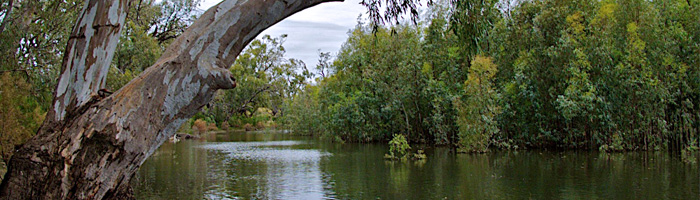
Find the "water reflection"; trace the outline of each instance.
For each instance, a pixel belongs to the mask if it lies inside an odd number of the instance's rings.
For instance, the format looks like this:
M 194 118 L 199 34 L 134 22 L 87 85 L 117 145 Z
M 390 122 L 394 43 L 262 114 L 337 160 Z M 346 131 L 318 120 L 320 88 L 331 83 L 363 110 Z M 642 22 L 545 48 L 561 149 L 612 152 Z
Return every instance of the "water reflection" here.
M 209 154 L 206 150 L 202 150 L 192 149 L 193 141 L 184 141 L 177 145 L 165 144 L 158 149 L 142 166 L 139 170 L 137 177 L 137 194 L 141 197 L 147 197 L 150 199 L 181 199 L 184 197 L 201 197 L 210 191 L 210 187 L 216 179 L 209 179 L 207 175 L 209 170 L 213 170 L 206 164 L 211 161 Z M 183 197 L 183 192 L 172 192 L 174 191 L 187 191 Z
M 286 134 L 264 133 L 226 133 L 209 136 L 205 141 L 184 141 L 177 144 L 165 144 L 143 165 L 134 182 L 134 188 L 139 199 L 635 199 L 700 199 L 700 171 L 697 164 L 682 163 L 679 158 L 665 153 L 645 153 L 603 154 L 592 152 L 551 152 L 535 151 L 495 153 L 480 155 L 455 154 L 444 148 L 426 148 L 427 160 L 420 162 L 388 162 L 383 159 L 383 155 L 388 149 L 387 145 L 369 144 L 334 144 Z
M 245 191 L 251 198 L 272 199 L 320 199 L 324 196 L 322 177 L 319 165 L 321 158 L 330 154 L 314 149 L 293 149 L 308 143 L 297 141 L 270 141 L 266 142 L 230 142 L 209 144 L 198 146 L 198 148 L 223 152 L 227 158 L 224 165 L 231 166 L 234 170 L 227 170 L 223 176 L 238 180 L 232 189 L 250 186 L 256 186 L 255 190 Z

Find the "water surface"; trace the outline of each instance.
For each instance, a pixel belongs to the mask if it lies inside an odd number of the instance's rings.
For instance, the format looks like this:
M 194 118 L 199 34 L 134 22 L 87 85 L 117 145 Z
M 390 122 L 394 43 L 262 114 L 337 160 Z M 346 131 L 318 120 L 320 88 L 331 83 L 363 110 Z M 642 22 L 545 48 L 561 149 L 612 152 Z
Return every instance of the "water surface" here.
M 383 156 L 388 150 L 388 146 L 377 144 L 338 144 L 281 133 L 263 132 L 252 133 L 232 132 L 211 135 L 201 140 L 187 140 L 175 144 L 167 143 L 162 146 L 144 163 L 133 182 L 137 198 L 142 199 L 700 199 L 700 170 L 697 165 L 681 162 L 679 157 L 663 152 L 648 152 L 615 154 L 581 151 L 558 152 L 538 151 L 500 152 L 478 155 L 454 154 L 447 148 L 425 148 L 428 159 L 422 161 L 394 162 L 384 160 Z

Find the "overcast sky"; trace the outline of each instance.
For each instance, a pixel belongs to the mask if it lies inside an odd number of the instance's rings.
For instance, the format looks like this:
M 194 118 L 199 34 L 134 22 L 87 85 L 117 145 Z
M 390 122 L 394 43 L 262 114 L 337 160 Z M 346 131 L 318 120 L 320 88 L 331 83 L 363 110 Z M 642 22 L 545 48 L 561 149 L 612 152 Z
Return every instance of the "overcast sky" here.
M 285 58 L 291 58 L 300 59 L 305 62 L 309 69 L 313 69 L 318 62 L 318 53 L 319 49 L 323 52 L 331 52 L 334 56 L 348 36 L 348 31 L 353 28 L 357 23 L 358 16 L 366 13 L 366 9 L 359 4 L 360 0 L 345 0 L 345 2 L 337 2 L 325 3 L 302 11 L 285 19 L 277 24 L 264 31 L 258 38 L 266 34 L 277 37 L 283 34 L 288 34 L 287 40 L 283 45 L 286 50 Z M 200 7 L 205 10 L 223 0 L 204 0 Z

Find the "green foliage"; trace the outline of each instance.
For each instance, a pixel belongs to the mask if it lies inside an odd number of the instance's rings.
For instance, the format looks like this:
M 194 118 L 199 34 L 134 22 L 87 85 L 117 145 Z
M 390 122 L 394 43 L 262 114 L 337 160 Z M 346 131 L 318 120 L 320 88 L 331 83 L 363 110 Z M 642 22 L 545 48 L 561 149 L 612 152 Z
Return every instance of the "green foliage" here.
M 0 71 L 4 72 L 13 71 L 13 76 L 22 77 L 31 85 L 28 93 L 45 111 L 49 107 L 61 67 L 61 62 L 68 38 L 71 30 L 84 1 L 78 0 L 42 0 L 28 1 L 14 1 L 12 12 L 1 19 L 4 29 L 0 34 L 0 56 L 4 59 L 0 66 Z
M 344 141 L 359 142 L 386 141 L 399 132 L 410 142 L 419 143 L 432 143 L 442 145 L 452 145 L 458 142 L 457 110 L 454 102 L 456 98 L 464 94 L 463 85 L 469 71 L 461 66 L 469 66 L 460 54 L 460 45 L 456 44 L 457 38 L 450 30 L 445 11 L 436 10 L 428 27 L 400 25 L 392 27 L 379 27 L 375 29 L 360 22 L 354 30 L 330 67 L 333 74 L 323 76 L 318 79 L 313 91 L 303 91 L 295 97 L 309 103 L 307 107 L 296 106 L 289 110 L 290 118 L 299 119 L 306 119 L 310 116 L 321 116 L 320 120 L 306 120 L 302 123 L 290 124 L 291 128 L 297 130 L 310 130 L 312 126 L 315 134 Z M 311 107 L 314 111 L 302 111 Z
M 698 69 L 697 55 L 687 54 L 698 51 L 697 23 L 688 22 L 698 18 L 697 1 L 573 1 L 556 1 L 544 0 L 520 3 L 506 18 L 496 24 L 490 40 L 495 47 L 490 53 L 494 58 L 500 70 L 495 83 L 503 88 L 503 114 L 498 117 L 502 134 L 496 137 L 515 141 L 525 146 L 535 147 L 596 148 L 609 151 L 644 149 L 649 150 L 689 146 L 693 138 L 698 138 L 697 130 L 700 118 L 696 115 L 699 95 L 697 88 L 685 87 L 694 84 Z
M 430 7 L 428 19 L 409 25 L 380 26 L 383 20 L 396 21 L 400 13 L 413 12 L 417 1 L 364 1 L 373 15 L 371 24 L 359 22 L 333 61 L 330 53 L 321 53 L 317 69 L 321 71 L 317 80 L 301 61 L 285 58 L 284 37 L 267 37 L 251 42 L 230 69 L 240 84 L 235 90 L 218 92 L 212 103 L 191 120 L 190 127 L 196 120 L 239 127 L 269 126 L 276 120 L 300 134 L 322 136 L 341 141 L 359 142 L 388 141 L 400 135 L 407 143 L 426 143 L 458 146 L 460 150 L 482 152 L 491 147 L 512 148 L 586 148 L 607 151 L 678 149 L 686 151 L 697 149 L 700 135 L 700 2 L 696 0 L 651 1 L 647 0 L 562 1 L 548 0 L 522 1 L 516 4 L 503 1 L 455 1 Z M 12 13 L 2 19 L 5 28 L 0 34 L 0 54 L 6 59 L 0 66 L 3 79 L 2 92 L 2 121 L 5 131 L 18 126 L 14 134 L 2 134 L 3 153 L 35 131 L 43 112 L 49 107 L 66 41 L 83 0 L 41 0 L 37 1 L 19 1 Z M 116 91 L 155 62 L 169 42 L 180 34 L 196 17 L 199 0 L 145 0 L 132 3 L 106 87 Z M 387 2 L 389 14 L 379 15 L 375 2 Z M 513 7 L 501 8 L 504 2 Z
M 286 100 L 291 100 L 304 86 L 310 75 L 304 63 L 295 59 L 288 59 L 284 57 L 286 51 L 283 45 L 286 39 L 286 34 L 276 38 L 266 35 L 260 40 L 255 40 L 240 54 L 230 70 L 239 83 L 235 90 L 221 91 L 216 95 L 209 108 L 204 111 L 206 115 L 213 116 L 218 125 L 228 120 L 229 124 L 244 125 L 230 119 L 256 118 L 253 114 L 261 108 L 269 109 L 273 118 L 280 117 L 287 113 L 285 109 L 287 105 Z
M 296 134 L 305 135 L 315 135 L 323 132 L 323 126 L 319 126 L 323 118 L 319 101 L 319 86 L 307 85 L 300 93 L 288 101 L 287 105 L 288 111 L 284 119 L 284 122 L 288 127 L 293 129 Z
M 700 137 L 700 39 L 700 2 L 676 0 L 667 1 L 624 0 L 585 1 L 536 0 L 516 3 L 489 1 L 452 1 L 450 10 L 440 6 L 431 7 L 429 19 L 410 26 L 377 27 L 360 22 L 350 35 L 334 62 L 324 61 L 323 69 L 332 68 L 333 75 L 325 73 L 310 90 L 302 90 L 289 110 L 298 122 L 305 116 L 321 116 L 321 120 L 306 120 L 304 124 L 290 125 L 294 129 L 313 130 L 314 134 L 360 142 L 389 140 L 393 134 L 402 133 L 410 143 L 453 144 L 465 151 L 485 151 L 488 147 L 511 148 L 584 148 L 608 151 L 676 149 L 695 148 Z
M 460 151 L 467 152 L 484 152 L 488 151 L 489 142 L 492 136 L 498 133 L 499 131 L 495 117 L 501 112 L 498 103 L 499 94 L 494 90 L 492 82 L 497 70 L 496 65 L 488 58 L 480 56 L 476 56 L 471 65 L 468 78 L 464 85 L 464 92 L 466 97 L 463 101 L 458 99 L 455 102 L 458 112 L 457 122 L 459 126 L 459 139 Z
M 42 123 L 45 113 L 51 102 L 58 74 L 60 73 L 63 54 L 69 34 L 82 5 L 83 1 L 75 0 L 42 0 L 38 1 L 14 1 L 12 12 L 8 13 L 5 6 L 1 12 L 3 16 L 0 22 L 3 28 L 0 34 L 0 56 L 4 59 L 0 64 L 0 130 L 0 157 L 5 161 L 9 160 L 16 145 L 20 145 L 33 136 Z
M 45 116 L 45 111 L 41 109 L 38 103 L 28 94 L 30 90 L 31 85 L 21 78 L 17 78 L 8 73 L 3 73 L 0 77 L 0 130 L 2 130 L 2 134 L 0 134 L 0 157 L 3 161 L 8 162 L 14 151 L 16 145 L 21 145 L 35 134 L 42 122 Z
M 132 18 L 128 18 L 126 30 L 123 31 L 110 70 L 107 79 L 107 89 L 114 91 L 119 89 L 147 68 L 151 66 L 160 56 L 165 48 L 158 44 L 158 41 L 147 33 L 149 27 L 145 26 L 140 26 Z
M 195 21 L 200 13 L 198 7 L 201 3 L 202 0 L 163 0 L 157 4 L 152 0 L 148 0 L 144 1 L 139 1 L 139 5 L 135 6 L 137 13 L 135 20 L 142 20 L 141 15 L 142 10 L 147 10 L 144 12 L 149 12 L 149 10 L 157 10 L 161 13 L 154 15 L 147 13 L 143 14 L 147 20 L 151 16 L 156 18 L 148 21 L 144 21 L 149 23 L 148 27 L 153 31 L 149 34 L 158 40 L 157 41 L 161 44 L 167 44 L 175 38 L 184 33 L 185 29 Z M 151 9 L 147 7 L 154 7 L 157 9 Z M 140 7 L 146 7 L 144 9 Z
M 119 89 L 125 85 L 130 81 L 138 76 L 138 75 L 141 71 L 140 70 L 134 71 L 130 69 L 124 69 L 123 71 L 113 66 L 109 67 L 109 72 L 107 77 L 106 88 L 110 91 L 115 91 Z
M 172 40 L 184 32 L 184 31 L 196 18 L 199 13 L 196 7 L 200 4 L 201 0 L 166 0 L 158 2 L 154 0 L 144 0 L 132 3 L 129 9 L 124 28 L 107 78 L 107 90 L 116 91 L 153 64 L 160 57 L 167 46 Z
M 399 160 L 406 161 L 409 157 L 409 152 L 411 148 L 406 139 L 406 137 L 401 134 L 394 134 L 393 139 L 389 141 L 389 154 L 385 154 L 385 158 L 395 160 Z
M 619 133 L 617 134 L 613 134 L 611 141 L 609 144 L 604 144 L 599 147 L 599 150 L 605 152 L 617 152 L 625 150 L 625 148 L 623 145 L 623 140 L 620 135 Z
M 430 104 L 432 108 L 432 114 L 423 121 L 429 127 L 429 131 L 433 139 L 433 143 L 440 145 L 445 145 L 452 144 L 455 138 L 454 137 L 457 131 L 456 117 L 458 112 L 453 103 L 455 100 L 456 96 L 447 90 L 447 85 L 442 81 L 430 80 L 425 91 L 426 95 L 433 98 Z
M 40 126 L 46 111 L 50 106 L 61 66 L 65 48 L 74 24 L 85 1 L 79 0 L 15 0 L 11 10 L 8 14 L 7 2 L 0 3 L 0 28 L 0 55 L 4 60 L 0 64 L 0 74 L 2 78 L 0 89 L 0 127 L 5 131 L 0 134 L 0 154 L 3 159 L 8 159 L 15 145 L 21 144 L 33 135 Z M 119 45 L 107 79 L 107 89 L 116 90 L 138 75 L 142 71 L 153 63 L 160 55 L 168 41 L 181 33 L 198 14 L 197 7 L 200 0 L 165 0 L 158 3 L 154 0 L 132 1 Z
M 479 53 L 488 51 L 489 46 L 487 42 L 488 38 L 488 34 L 492 28 L 494 23 L 499 19 L 499 12 L 496 7 L 497 0 L 480 0 L 478 1 L 469 0 L 465 1 L 454 1 L 453 7 L 455 8 L 451 16 L 451 28 L 457 37 L 461 50 L 462 54 L 470 64 L 472 58 Z

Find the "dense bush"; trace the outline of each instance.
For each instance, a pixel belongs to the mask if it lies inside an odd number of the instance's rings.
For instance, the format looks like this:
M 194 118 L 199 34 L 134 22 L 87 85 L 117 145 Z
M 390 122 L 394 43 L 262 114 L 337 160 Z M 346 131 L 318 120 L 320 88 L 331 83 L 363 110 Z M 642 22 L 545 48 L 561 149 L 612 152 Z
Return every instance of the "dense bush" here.
M 393 139 L 389 141 L 389 154 L 385 155 L 386 159 L 390 159 L 407 160 L 409 158 L 410 154 L 410 150 L 411 148 L 406 139 L 402 134 L 394 134 Z
M 695 149 L 700 138 L 700 9 L 700 0 L 646 1 L 642 0 L 569 1 L 534 0 L 520 2 L 512 7 L 497 9 L 495 1 L 459 2 L 451 10 L 434 6 L 429 19 L 414 25 L 399 25 L 372 30 L 373 25 L 359 23 L 329 67 L 333 73 L 319 78 L 314 85 L 294 96 L 288 105 L 291 128 L 307 134 L 317 134 L 347 141 L 388 141 L 393 134 L 403 133 L 409 143 L 453 144 L 465 151 L 484 151 L 491 146 L 502 148 L 584 148 L 611 151 L 669 149 Z
M 457 120 L 459 127 L 459 141 L 460 151 L 469 152 L 487 152 L 491 138 L 499 132 L 497 125 L 496 117 L 500 112 L 500 108 L 498 104 L 498 94 L 493 87 L 492 81 L 497 71 L 496 66 L 491 59 L 480 56 L 476 56 L 471 65 L 468 78 L 464 85 L 464 91 L 466 96 L 463 100 L 457 99 L 455 102 L 458 112 Z
M 605 147 L 602 149 L 663 149 L 669 147 L 679 148 L 698 139 L 700 94 L 698 80 L 700 69 L 700 31 L 698 21 L 698 1 L 620 1 L 527 1 L 522 3 L 507 17 L 496 24 L 490 42 L 494 48 L 490 52 L 499 68 L 496 84 L 503 89 L 504 113 L 498 118 L 503 138 L 509 138 L 524 146 L 540 147 L 588 148 Z
M 197 132 L 198 134 L 202 134 L 206 132 L 208 128 L 207 126 L 207 122 L 201 119 L 198 119 L 194 121 L 193 126 Z
M 20 78 L 16 78 L 7 73 L 0 75 L 0 159 L 7 162 L 13 154 L 16 145 L 22 144 L 34 135 L 43 121 L 45 113 L 28 93 L 30 84 Z

